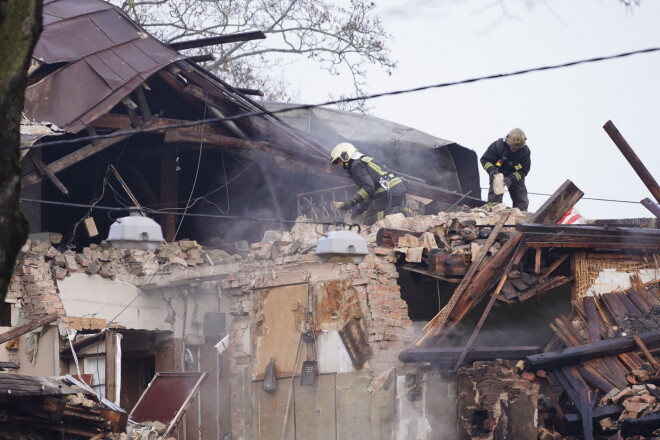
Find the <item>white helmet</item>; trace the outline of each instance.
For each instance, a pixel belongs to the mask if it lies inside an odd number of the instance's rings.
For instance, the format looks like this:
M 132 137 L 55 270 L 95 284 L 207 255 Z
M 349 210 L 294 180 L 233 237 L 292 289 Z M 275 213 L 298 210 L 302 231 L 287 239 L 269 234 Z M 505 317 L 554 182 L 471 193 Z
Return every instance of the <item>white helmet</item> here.
M 505 142 L 512 147 L 517 149 L 523 147 L 525 144 L 527 139 L 525 133 L 519 128 L 514 128 L 507 134 L 505 138 Z
M 357 148 L 353 144 L 344 142 L 336 145 L 331 152 L 331 162 L 335 163 L 339 160 L 345 163 L 349 161 L 354 154 L 358 152 Z

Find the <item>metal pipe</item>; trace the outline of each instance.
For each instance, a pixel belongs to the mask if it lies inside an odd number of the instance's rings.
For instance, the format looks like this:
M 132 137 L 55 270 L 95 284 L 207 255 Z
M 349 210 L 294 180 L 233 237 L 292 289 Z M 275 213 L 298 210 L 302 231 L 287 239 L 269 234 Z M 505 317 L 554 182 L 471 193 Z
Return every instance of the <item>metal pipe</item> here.
M 180 371 L 185 372 L 185 363 L 186 341 L 186 334 L 187 308 L 187 289 L 184 289 L 184 293 L 183 297 L 184 305 L 183 303 L 184 311 L 183 315 L 182 332 L 181 336 L 182 338 L 181 363 Z M 183 423 L 183 440 L 187 440 L 187 411 L 183 416 L 182 425 Z
M 216 437 L 220 439 L 221 432 L 221 428 L 220 419 L 221 413 L 220 409 L 221 405 L 221 386 L 220 382 L 221 370 L 221 364 L 222 360 L 219 351 L 216 350 Z
M 310 196 L 332 192 L 340 190 L 344 190 L 348 188 L 352 188 L 356 185 L 343 185 L 343 186 L 328 188 L 320 190 L 302 193 L 299 193 L 298 196 L 299 198 L 302 197 Z
M 201 397 L 202 390 L 200 389 L 197 393 L 197 406 L 198 440 L 202 440 L 202 419 L 201 412 L 202 408 Z M 197 371 L 201 373 L 201 349 L 199 345 L 197 348 Z
M 446 210 L 446 212 L 449 212 L 456 206 L 464 199 L 469 196 L 469 195 L 471 192 L 471 190 L 470 190 L 459 199 Z

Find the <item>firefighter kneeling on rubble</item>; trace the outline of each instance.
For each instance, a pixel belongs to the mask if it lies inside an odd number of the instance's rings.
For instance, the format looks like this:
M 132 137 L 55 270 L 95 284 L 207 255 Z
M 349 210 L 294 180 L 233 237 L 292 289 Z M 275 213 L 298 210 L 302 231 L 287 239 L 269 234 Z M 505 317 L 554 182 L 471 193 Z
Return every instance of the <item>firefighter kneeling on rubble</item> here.
M 390 214 L 402 212 L 406 191 L 405 182 L 380 162 L 359 152 L 354 145 L 347 143 L 340 143 L 334 147 L 331 153 L 331 163 L 336 164 L 341 164 L 353 179 L 356 185 L 356 193 L 349 199 L 342 202 L 334 202 L 334 207 L 343 210 L 353 209 L 352 215 L 357 216 L 364 212 L 363 224 L 370 225 Z
M 494 190 L 494 181 L 497 174 L 502 173 L 504 177 L 504 184 L 509 190 L 514 208 L 518 208 L 522 211 L 527 211 L 529 203 L 527 189 L 525 185 L 525 177 L 529 173 L 531 165 L 531 157 L 530 150 L 526 143 L 527 139 L 524 132 L 519 128 L 514 128 L 503 138 L 497 140 L 490 145 L 480 160 L 482 166 L 489 175 L 490 182 L 487 202 L 489 206 L 501 203 L 503 198 L 503 193 L 497 194 Z

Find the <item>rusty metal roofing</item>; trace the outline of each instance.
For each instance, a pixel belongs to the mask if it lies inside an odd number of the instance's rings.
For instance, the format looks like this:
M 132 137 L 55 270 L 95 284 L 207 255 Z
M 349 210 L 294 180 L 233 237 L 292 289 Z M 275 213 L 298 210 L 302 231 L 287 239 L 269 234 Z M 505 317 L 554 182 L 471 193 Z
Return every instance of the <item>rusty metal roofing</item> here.
M 32 55 L 42 64 L 32 75 L 38 75 L 41 70 L 50 67 L 55 70 L 26 88 L 24 113 L 32 121 L 49 121 L 70 132 L 75 133 L 83 129 L 91 122 L 107 112 L 155 72 L 173 62 L 185 58 L 151 36 L 138 26 L 120 9 L 101 0 L 52 0 L 44 2 L 44 29 Z

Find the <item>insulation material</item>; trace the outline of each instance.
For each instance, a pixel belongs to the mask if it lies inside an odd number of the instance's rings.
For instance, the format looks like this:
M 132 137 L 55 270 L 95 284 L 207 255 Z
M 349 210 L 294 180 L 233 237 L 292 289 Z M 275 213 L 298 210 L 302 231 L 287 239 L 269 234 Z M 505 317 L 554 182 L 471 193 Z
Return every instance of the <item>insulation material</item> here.
M 357 292 L 349 280 L 343 280 L 341 281 L 332 281 L 320 283 L 316 285 L 314 290 L 317 303 L 314 327 L 317 330 L 339 330 L 349 321 L 354 318 L 361 321 L 364 319 Z
M 504 176 L 502 173 L 498 173 L 494 176 L 493 181 L 493 190 L 494 194 L 499 195 L 503 194 L 504 192 L 505 185 L 504 184 Z
M 594 281 L 592 286 L 586 291 L 585 296 L 599 295 L 605 293 L 621 291 L 627 290 L 633 287 L 631 281 L 631 276 L 634 273 L 630 271 L 621 271 L 614 269 L 605 269 L 600 272 Z M 648 283 L 660 279 L 660 269 L 655 268 L 653 269 L 641 269 L 635 272 L 640 278 L 643 283 Z

